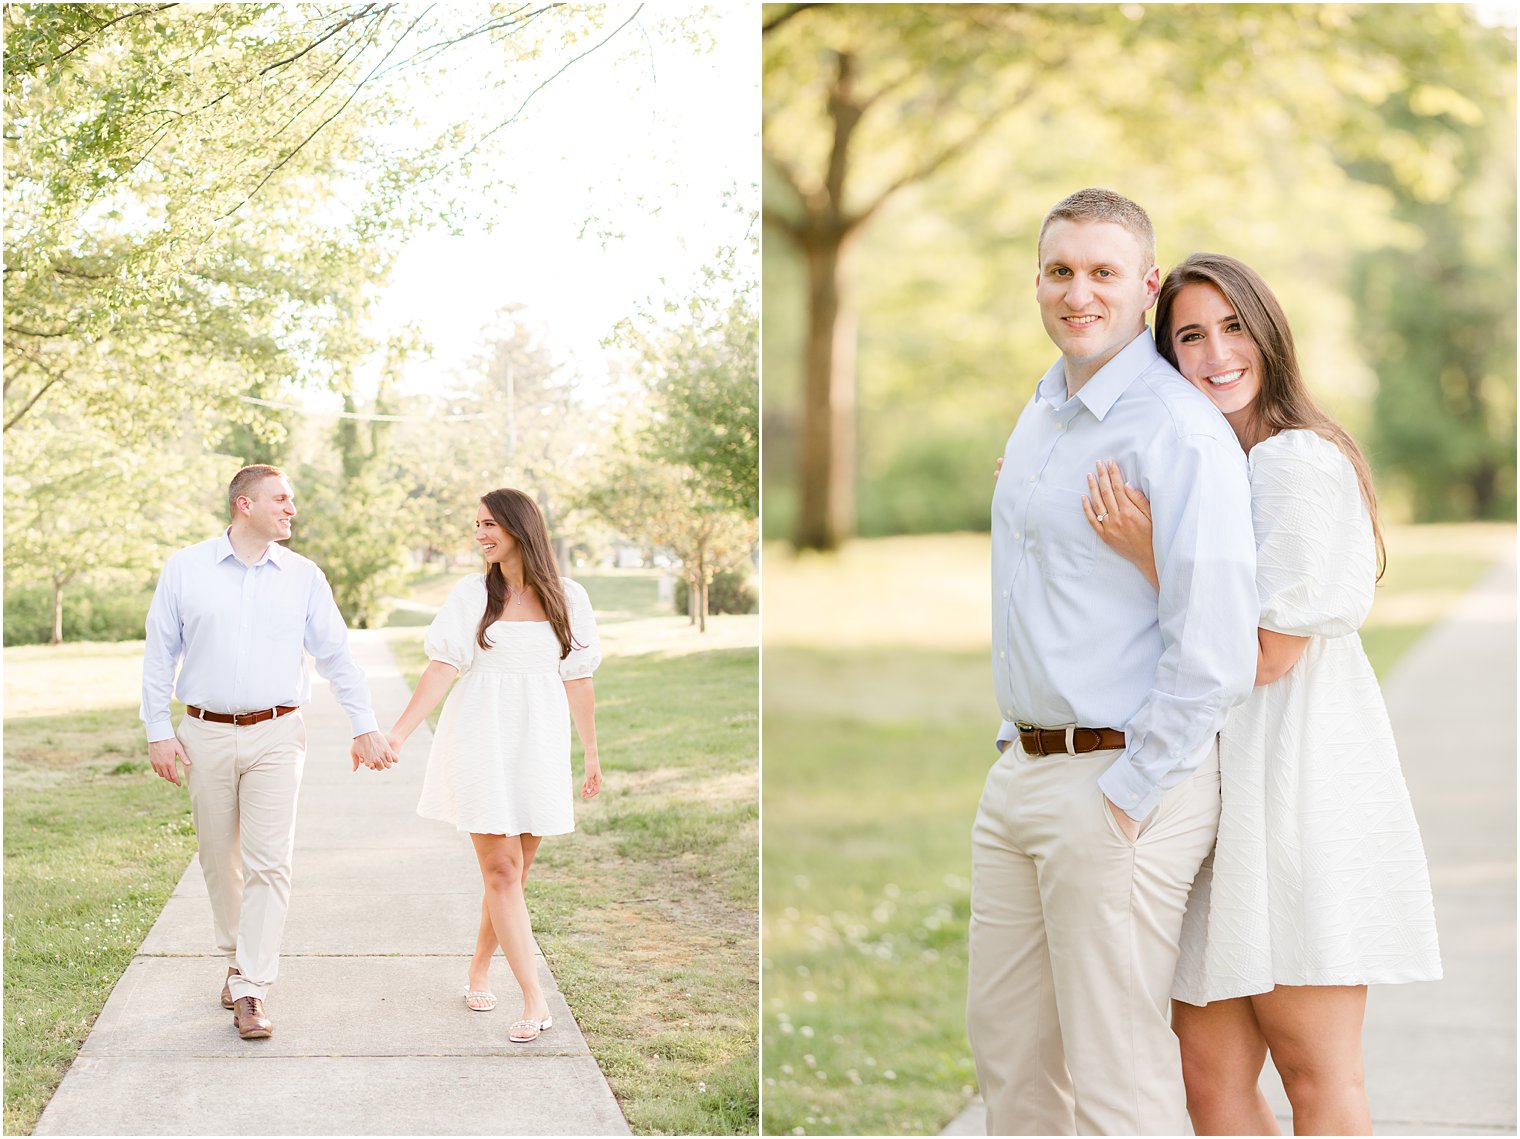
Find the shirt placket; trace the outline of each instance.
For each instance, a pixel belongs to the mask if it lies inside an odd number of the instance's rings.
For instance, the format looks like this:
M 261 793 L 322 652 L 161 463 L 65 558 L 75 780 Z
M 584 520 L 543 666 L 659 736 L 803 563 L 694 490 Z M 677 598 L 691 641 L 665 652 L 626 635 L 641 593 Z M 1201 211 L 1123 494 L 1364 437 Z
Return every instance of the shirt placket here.
M 239 597 L 238 628 L 236 651 L 234 661 L 234 679 L 233 688 L 235 705 L 232 711 L 237 712 L 253 710 L 247 689 L 253 654 L 252 646 L 253 624 L 255 614 L 254 595 L 257 567 L 243 566 Z
M 1028 531 L 1029 512 L 1041 478 L 1048 468 L 1057 445 L 1064 434 L 1065 409 L 1052 408 L 1046 403 L 1046 427 L 1038 435 L 1039 449 L 1037 456 L 1026 471 L 1021 474 L 1022 484 L 1014 490 L 1013 528 L 1009 536 L 1012 546 L 1007 576 L 1000 590 L 1003 610 L 1003 626 L 998 664 L 1007 680 L 1000 688 L 1011 701 L 1014 687 L 1012 681 L 1013 662 L 1008 659 L 1009 653 L 1014 651 L 1012 632 L 1014 621 L 1012 596 L 1022 575 L 1029 570 L 1030 537 Z M 1005 719 L 1014 719 L 1012 705 L 1001 710 Z

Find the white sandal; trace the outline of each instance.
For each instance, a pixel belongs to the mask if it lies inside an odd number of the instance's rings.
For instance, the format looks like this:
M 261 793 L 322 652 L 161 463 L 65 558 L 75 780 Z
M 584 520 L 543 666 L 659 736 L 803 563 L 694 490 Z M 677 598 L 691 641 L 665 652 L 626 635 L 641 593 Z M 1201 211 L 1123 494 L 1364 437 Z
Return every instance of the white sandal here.
M 466 989 L 464 996 L 465 1003 L 470 1010 L 476 1012 L 489 1012 L 495 1009 L 497 1003 L 497 999 L 494 994 L 488 991 L 479 991 Z
M 553 1026 L 552 1016 L 547 1016 L 540 1020 L 526 1018 L 514 1022 L 509 1027 L 509 1041 L 516 1043 L 529 1043 L 536 1039 L 541 1032 L 549 1031 Z

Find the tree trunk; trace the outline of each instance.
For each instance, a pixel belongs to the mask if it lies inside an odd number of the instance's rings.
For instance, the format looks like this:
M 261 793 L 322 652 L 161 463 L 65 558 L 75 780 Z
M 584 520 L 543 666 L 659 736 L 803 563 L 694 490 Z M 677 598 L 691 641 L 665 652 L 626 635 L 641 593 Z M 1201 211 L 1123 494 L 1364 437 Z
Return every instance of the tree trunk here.
M 706 620 L 708 613 L 708 595 L 709 587 L 706 573 L 701 576 L 700 591 L 701 599 L 699 609 L 699 632 L 706 633 Z
M 63 642 L 63 590 L 64 580 L 57 575 L 53 576 L 53 624 L 51 644 L 58 645 Z
M 1497 471 L 1495 467 L 1486 463 L 1470 474 L 1469 479 L 1474 505 L 1474 516 L 1479 519 L 1492 518 L 1497 496 Z
M 808 273 L 808 325 L 806 346 L 805 385 L 801 446 L 801 498 L 793 544 L 796 549 L 832 550 L 855 533 L 855 369 L 857 318 L 849 285 L 851 234 L 828 233 L 808 241 L 805 250 Z

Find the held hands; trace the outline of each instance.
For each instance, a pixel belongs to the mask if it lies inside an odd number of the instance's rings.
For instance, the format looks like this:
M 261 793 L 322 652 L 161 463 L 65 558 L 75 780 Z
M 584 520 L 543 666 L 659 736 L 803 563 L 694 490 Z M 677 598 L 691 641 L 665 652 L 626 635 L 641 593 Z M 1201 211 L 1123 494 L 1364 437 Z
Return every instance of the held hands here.
M 1142 492 L 1124 482 L 1117 463 L 1107 460 L 1097 463 L 1096 473 L 1087 475 L 1091 495 L 1082 496 L 1083 511 L 1090 525 L 1107 545 L 1136 566 L 1154 586 L 1158 586 L 1153 547 L 1150 502 Z
M 150 763 L 155 773 L 176 786 L 181 786 L 181 781 L 176 765 L 176 760 L 183 763 L 187 768 L 192 765 L 191 761 L 177 738 L 171 737 L 165 740 L 150 742 L 148 746 Z
M 377 730 L 355 737 L 351 748 L 352 770 L 357 770 L 361 763 L 372 770 L 384 770 L 400 761 L 399 749 Z
M 596 796 L 601 788 L 601 775 L 599 759 L 595 754 L 587 754 L 584 763 L 586 773 L 581 793 L 583 798 L 589 799 Z

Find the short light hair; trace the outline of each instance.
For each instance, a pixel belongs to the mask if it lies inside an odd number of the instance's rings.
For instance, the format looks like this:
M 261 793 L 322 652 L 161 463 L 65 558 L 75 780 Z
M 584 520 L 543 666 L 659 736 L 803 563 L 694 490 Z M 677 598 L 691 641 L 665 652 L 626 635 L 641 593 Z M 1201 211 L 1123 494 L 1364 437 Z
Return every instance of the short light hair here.
M 1141 272 L 1148 272 L 1156 263 L 1154 227 L 1145 210 L 1136 202 L 1116 192 L 1101 187 L 1090 187 L 1079 190 L 1057 203 L 1046 215 L 1041 225 L 1037 246 L 1037 261 L 1041 256 L 1044 236 L 1051 223 L 1060 219 L 1078 222 L 1108 222 L 1122 226 L 1137 238 L 1144 261 Z
M 267 464 L 254 464 L 240 469 L 233 477 L 229 484 L 228 491 L 229 516 L 235 518 L 237 514 L 236 501 L 239 497 L 247 496 L 252 497 L 251 492 L 255 485 L 267 478 L 284 476 L 285 472 L 280 468 Z

